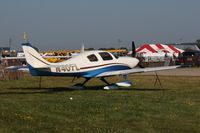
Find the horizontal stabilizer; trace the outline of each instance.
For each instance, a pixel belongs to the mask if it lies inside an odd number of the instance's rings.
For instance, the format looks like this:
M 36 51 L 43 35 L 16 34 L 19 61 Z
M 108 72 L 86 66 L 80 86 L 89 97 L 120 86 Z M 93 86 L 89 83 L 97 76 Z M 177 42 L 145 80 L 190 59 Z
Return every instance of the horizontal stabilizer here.
M 10 66 L 5 68 L 8 70 L 15 71 L 27 71 L 28 73 L 29 69 L 27 66 Z

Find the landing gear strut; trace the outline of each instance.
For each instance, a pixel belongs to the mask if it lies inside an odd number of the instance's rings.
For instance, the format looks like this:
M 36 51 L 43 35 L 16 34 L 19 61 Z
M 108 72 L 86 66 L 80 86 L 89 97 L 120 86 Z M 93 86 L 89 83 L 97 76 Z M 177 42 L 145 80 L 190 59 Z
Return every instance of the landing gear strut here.
M 99 79 L 103 82 L 107 84 L 107 85 L 111 85 L 110 84 L 105 78 L 106 77 L 100 77 Z
M 92 79 L 90 78 L 85 78 L 84 82 L 83 83 L 79 83 L 75 85 L 70 87 L 70 88 L 75 89 L 83 89 L 86 87 L 84 85 L 90 80 Z M 105 83 L 105 84 L 109 86 L 111 84 L 104 78 L 106 77 L 99 77 L 101 78 L 97 78 L 100 80 Z
M 112 84 L 109 83 L 105 78 L 106 77 L 99 77 L 98 79 L 105 83 L 107 86 L 104 86 L 103 89 L 107 90 L 114 89 L 118 89 L 120 87 L 129 87 L 133 84 L 131 82 L 127 80 L 128 75 L 127 77 L 127 75 L 123 75 L 124 81 L 118 83 Z M 92 79 L 90 78 L 85 78 L 85 81 L 83 83 L 79 83 L 69 88 L 76 89 L 83 89 L 86 87 L 84 85 L 90 80 Z
M 84 84 L 85 84 L 92 78 L 85 78 L 84 82 L 83 83 L 79 83 L 75 85 L 77 86 L 84 86 Z M 74 82 L 75 78 L 73 78 L 72 83 Z

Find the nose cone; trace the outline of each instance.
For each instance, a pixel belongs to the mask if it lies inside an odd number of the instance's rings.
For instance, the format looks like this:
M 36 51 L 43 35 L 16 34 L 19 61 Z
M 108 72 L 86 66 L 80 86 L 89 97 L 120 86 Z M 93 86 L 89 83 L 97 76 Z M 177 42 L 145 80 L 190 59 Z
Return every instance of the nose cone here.
M 120 59 L 123 63 L 128 65 L 130 68 L 134 68 L 136 66 L 138 66 L 136 65 L 140 62 L 139 61 L 137 58 L 129 57 L 121 57 Z
M 136 58 L 130 58 L 128 62 L 128 65 L 132 68 L 136 67 L 139 62 L 140 61 Z

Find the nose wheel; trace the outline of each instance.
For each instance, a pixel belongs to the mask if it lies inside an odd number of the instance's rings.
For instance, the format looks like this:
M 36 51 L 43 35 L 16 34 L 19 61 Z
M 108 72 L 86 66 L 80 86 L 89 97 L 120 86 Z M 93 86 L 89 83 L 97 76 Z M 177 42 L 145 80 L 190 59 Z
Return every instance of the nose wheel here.
M 132 82 L 128 80 L 127 81 L 128 75 L 122 75 L 124 80 L 124 81 L 116 83 L 111 85 L 112 84 L 107 84 L 109 85 L 104 87 L 105 90 L 118 89 L 120 87 L 128 87 L 132 86 Z M 105 79 L 104 78 L 104 80 L 105 80 Z

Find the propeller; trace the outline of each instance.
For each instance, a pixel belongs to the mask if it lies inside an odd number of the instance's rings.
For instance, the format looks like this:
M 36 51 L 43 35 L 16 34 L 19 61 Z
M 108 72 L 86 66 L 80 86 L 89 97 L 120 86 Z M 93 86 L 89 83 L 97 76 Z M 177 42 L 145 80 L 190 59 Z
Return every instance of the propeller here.
M 132 57 L 135 57 L 136 55 L 135 43 L 136 42 L 132 41 Z M 140 58 L 139 61 L 138 66 L 141 68 L 145 68 L 141 63 L 141 62 Z
M 134 41 L 132 41 L 132 57 L 135 57 L 136 56 L 135 45 Z

